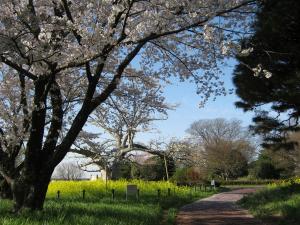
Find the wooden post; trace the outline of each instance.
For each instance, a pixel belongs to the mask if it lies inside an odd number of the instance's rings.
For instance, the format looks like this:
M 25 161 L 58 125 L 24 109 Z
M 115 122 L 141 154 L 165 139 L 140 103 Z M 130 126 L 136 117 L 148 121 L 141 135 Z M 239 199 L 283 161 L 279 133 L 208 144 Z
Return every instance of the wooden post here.
M 82 198 L 85 199 L 85 196 L 86 190 L 83 190 L 82 193 Z
M 137 189 L 137 196 L 136 196 L 138 201 L 139 201 L 140 195 L 140 191 L 141 190 Z
M 115 198 L 115 189 L 112 189 L 112 200 L 116 199 Z
M 57 194 L 57 199 L 60 199 L 60 191 L 58 189 Z
M 168 197 L 172 196 L 171 195 L 171 190 L 172 189 L 168 188 Z

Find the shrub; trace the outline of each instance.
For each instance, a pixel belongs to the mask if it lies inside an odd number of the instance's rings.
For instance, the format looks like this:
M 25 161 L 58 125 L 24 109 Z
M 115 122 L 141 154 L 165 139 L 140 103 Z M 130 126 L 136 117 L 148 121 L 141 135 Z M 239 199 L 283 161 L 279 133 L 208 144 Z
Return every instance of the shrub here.
M 177 169 L 173 176 L 172 175 L 171 181 L 175 182 L 179 185 L 183 185 L 202 184 L 209 184 L 209 183 L 202 173 L 201 172 L 195 168 L 180 168 L 182 169 Z

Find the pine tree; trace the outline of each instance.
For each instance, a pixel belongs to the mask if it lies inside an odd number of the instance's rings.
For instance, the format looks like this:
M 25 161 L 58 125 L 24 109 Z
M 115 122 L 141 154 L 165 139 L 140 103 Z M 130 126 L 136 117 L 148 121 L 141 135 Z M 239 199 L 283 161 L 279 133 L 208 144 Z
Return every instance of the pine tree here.
M 247 54 L 237 56 L 238 64 L 235 69 L 233 79 L 236 89 L 236 93 L 242 100 L 236 103 L 236 106 L 247 111 L 255 111 L 256 115 L 253 119 L 254 124 L 252 127 L 255 132 L 260 134 L 264 134 L 265 146 L 275 145 L 282 147 L 289 148 L 293 147 L 293 143 L 287 142 L 287 136 L 290 131 L 295 131 L 299 130 L 300 105 L 300 34 L 300 1 L 292 0 L 266 0 L 259 7 L 256 20 L 253 26 L 254 35 L 243 39 L 242 46 Z

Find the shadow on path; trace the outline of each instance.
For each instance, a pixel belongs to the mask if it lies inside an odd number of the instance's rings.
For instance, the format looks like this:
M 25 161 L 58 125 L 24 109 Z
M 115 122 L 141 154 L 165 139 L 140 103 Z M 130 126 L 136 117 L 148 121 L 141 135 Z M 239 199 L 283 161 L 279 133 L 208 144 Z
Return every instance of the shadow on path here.
M 263 225 L 263 223 L 256 219 L 245 210 L 241 208 L 235 203 L 239 200 L 245 195 L 256 192 L 256 188 L 246 188 L 222 193 L 214 195 L 208 198 L 200 200 L 191 204 L 182 207 L 177 217 L 176 221 L 176 225 Z

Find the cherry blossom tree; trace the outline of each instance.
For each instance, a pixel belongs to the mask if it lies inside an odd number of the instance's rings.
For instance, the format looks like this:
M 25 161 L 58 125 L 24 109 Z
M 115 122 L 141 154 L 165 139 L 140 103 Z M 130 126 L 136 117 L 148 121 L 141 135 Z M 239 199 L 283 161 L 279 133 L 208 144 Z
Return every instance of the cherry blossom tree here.
M 100 170 L 104 169 L 111 175 L 111 169 L 115 163 L 124 159 L 129 152 L 136 151 L 149 151 L 149 148 L 144 144 L 133 142 L 137 133 L 145 132 L 151 129 L 151 122 L 158 120 L 163 120 L 167 119 L 167 111 L 173 109 L 177 106 L 165 103 L 165 99 L 162 94 L 163 90 L 159 80 L 153 77 L 145 76 L 141 71 L 131 70 L 129 75 L 126 71 L 123 81 L 110 97 L 93 112 L 87 122 L 88 125 L 93 125 L 100 130 L 104 130 L 109 136 L 107 140 L 103 141 L 99 141 L 100 136 L 96 134 L 92 134 L 85 131 L 81 132 L 75 143 L 75 148 L 70 151 L 77 153 L 89 158 L 89 162 L 82 164 L 85 166 L 93 164 L 98 166 Z
M 130 78 L 125 80 L 113 94 L 100 106 L 93 113 L 89 122 L 96 126 L 102 128 L 114 138 L 116 143 L 116 148 L 118 149 L 133 148 L 135 135 L 139 132 L 144 132 L 150 130 L 151 122 L 158 120 L 163 120 L 167 119 L 167 111 L 175 108 L 175 105 L 167 104 L 162 94 L 163 93 L 163 89 L 158 79 L 151 77 L 144 76 L 138 73 L 132 73 Z
M 36 211 L 42 209 L 48 185 L 54 169 L 66 155 L 92 112 L 100 105 L 106 101 L 119 84 L 125 72 L 137 64 L 145 74 L 162 79 L 167 79 L 171 76 L 178 76 L 182 79 L 193 78 L 198 85 L 200 93 L 204 100 L 213 94 L 220 95 L 224 90 L 219 79 L 220 71 L 218 67 L 223 59 L 233 53 L 234 42 L 230 41 L 236 38 L 236 29 L 240 30 L 249 20 L 245 19 L 256 1 L 252 0 L 225 0 L 213 1 L 191 0 L 149 0 L 89 0 L 85 1 L 75 0 L 38 0 L 2 0 L 0 11 L 0 60 L 2 67 L 1 80 L 6 81 L 7 91 L 2 102 L 1 123 L 0 172 L 12 188 L 15 212 L 25 207 Z M 24 152 L 20 166 L 15 160 L 23 147 Z M 13 107 L 14 100 L 19 107 Z M 71 97 L 74 92 L 76 97 Z M 7 122 L 11 119 L 11 125 Z

